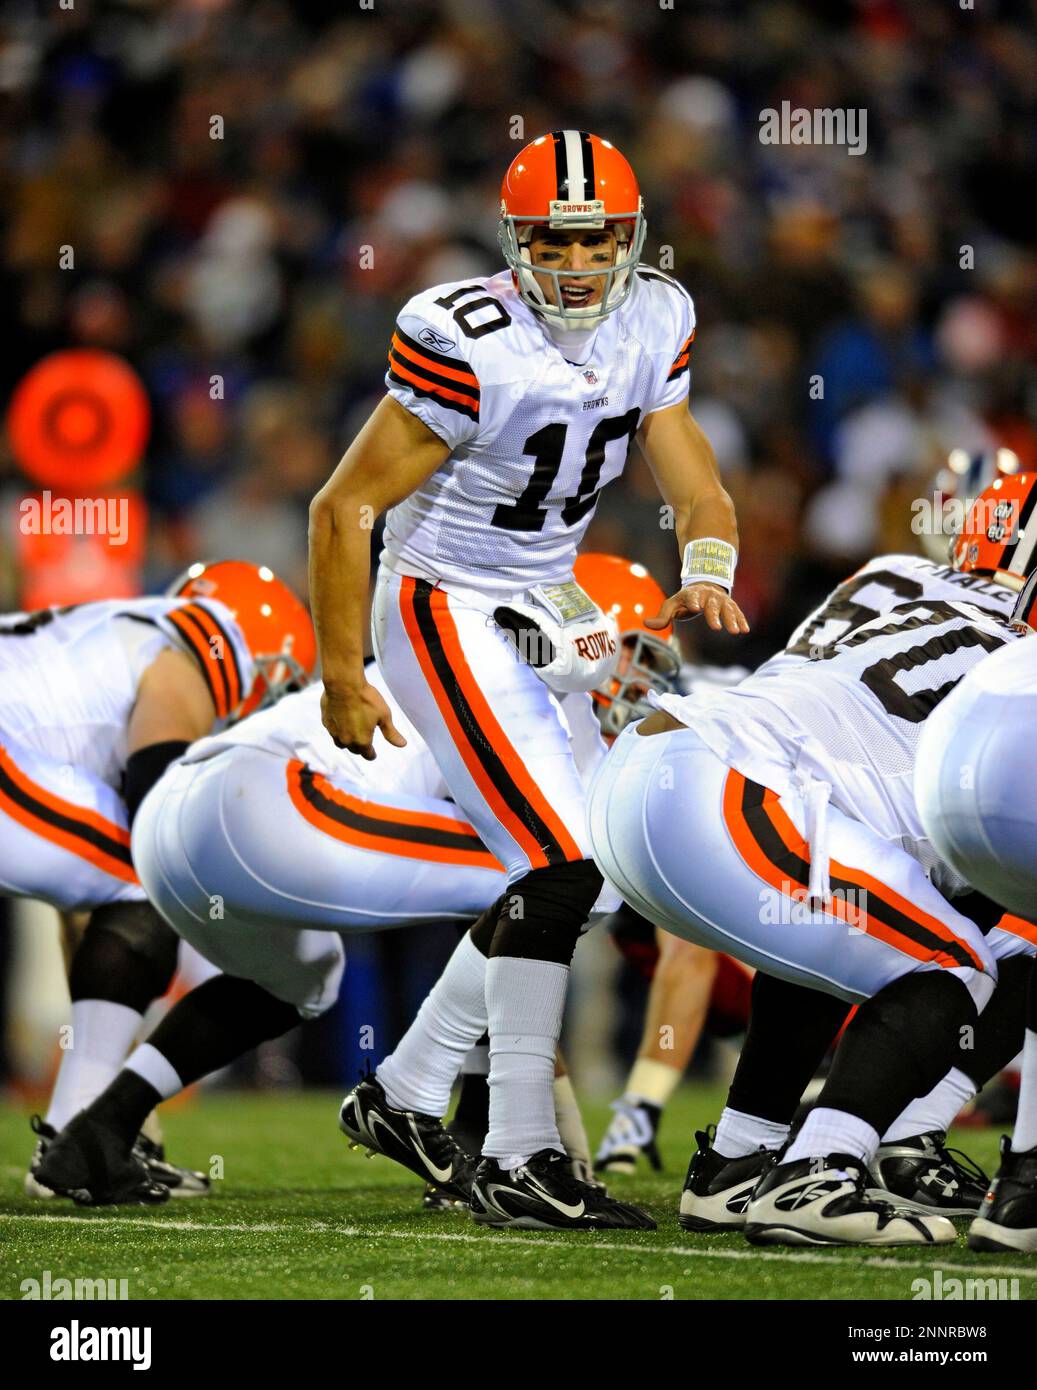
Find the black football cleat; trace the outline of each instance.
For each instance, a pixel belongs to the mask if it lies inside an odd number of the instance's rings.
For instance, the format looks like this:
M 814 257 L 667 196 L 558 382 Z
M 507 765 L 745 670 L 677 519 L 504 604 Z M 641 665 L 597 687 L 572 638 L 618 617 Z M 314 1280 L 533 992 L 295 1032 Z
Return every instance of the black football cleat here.
M 100 1206 L 130 1204 L 158 1205 L 170 1199 L 170 1188 L 155 1181 L 135 1146 L 128 1154 L 123 1138 L 82 1111 L 76 1115 L 62 1131 L 53 1138 L 43 1135 L 47 1143 L 33 1171 L 35 1181 L 53 1194 L 71 1198 L 80 1206 Z
M 364 1147 L 369 1157 L 377 1153 L 394 1160 L 449 1197 L 468 1201 L 476 1161 L 457 1144 L 437 1117 L 390 1107 L 381 1084 L 370 1074 L 343 1098 L 338 1124 L 353 1148 Z
M 180 1198 L 206 1196 L 211 1192 L 211 1180 L 203 1173 L 174 1165 L 166 1160 L 164 1148 L 141 1133 L 133 1146 L 133 1154 L 146 1168 L 153 1182 L 169 1189 L 170 1195 Z M 24 1184 L 26 1194 L 37 1199 L 57 1198 L 58 1193 L 48 1188 L 39 1180 L 38 1171 L 44 1155 L 58 1133 L 36 1114 L 29 1123 L 37 1137 L 36 1147 Z
M 1037 1146 L 1022 1152 L 1013 1152 L 1008 1136 L 1001 1139 L 1001 1163 L 979 1212 L 971 1224 L 968 1235 L 968 1247 L 975 1251 L 1005 1251 L 1037 1253 Z
M 663 1166 L 656 1139 L 662 1108 L 646 1102 L 633 1103 L 623 1098 L 612 1103 L 614 1116 L 600 1144 L 594 1163 L 594 1171 L 615 1174 L 631 1174 L 635 1172 L 639 1158 L 644 1158 L 655 1172 L 661 1171 Z
M 954 1217 L 966 1217 L 975 1215 L 984 1199 L 990 1180 L 980 1167 L 961 1151 L 947 1149 L 945 1132 L 931 1131 L 918 1136 L 881 1145 L 871 1165 L 872 1195 L 885 1199 L 901 1209 Z
M 697 1150 L 690 1161 L 681 1196 L 678 1219 L 683 1230 L 700 1233 L 742 1231 L 746 1222 L 746 1210 L 757 1183 L 773 1162 L 777 1151 L 762 1148 L 749 1155 L 725 1159 L 711 1146 L 716 1130 L 711 1126 L 705 1131 L 696 1132 Z
M 133 1151 L 134 1155 L 142 1161 L 153 1181 L 168 1188 L 171 1197 L 180 1199 L 207 1196 L 212 1193 L 211 1179 L 204 1173 L 172 1164 L 166 1159 L 164 1145 L 157 1144 L 141 1132 L 136 1141 Z
M 573 1178 L 568 1156 L 553 1149 L 542 1149 L 513 1171 L 504 1170 L 495 1159 L 484 1158 L 476 1171 L 472 1186 L 471 1209 L 476 1223 L 496 1228 L 512 1228 L 537 1230 L 656 1229 L 656 1223 L 647 1213 L 632 1205 L 613 1199 L 600 1187 Z
M 24 1189 L 27 1196 L 38 1199 L 51 1199 L 59 1195 L 51 1189 L 46 1187 L 39 1181 L 38 1174 L 39 1166 L 50 1144 L 57 1136 L 57 1132 L 36 1113 L 30 1118 L 30 1126 L 37 1139 L 33 1155 L 24 1180 Z

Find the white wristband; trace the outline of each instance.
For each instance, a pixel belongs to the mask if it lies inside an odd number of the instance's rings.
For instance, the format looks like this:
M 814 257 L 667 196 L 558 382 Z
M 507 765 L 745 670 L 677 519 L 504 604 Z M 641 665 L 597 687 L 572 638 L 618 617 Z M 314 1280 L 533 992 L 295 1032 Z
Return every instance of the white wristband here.
M 728 542 L 714 537 L 704 537 L 686 543 L 681 573 L 681 587 L 703 582 L 715 583 L 725 588 L 729 594 L 733 588 L 738 551 Z

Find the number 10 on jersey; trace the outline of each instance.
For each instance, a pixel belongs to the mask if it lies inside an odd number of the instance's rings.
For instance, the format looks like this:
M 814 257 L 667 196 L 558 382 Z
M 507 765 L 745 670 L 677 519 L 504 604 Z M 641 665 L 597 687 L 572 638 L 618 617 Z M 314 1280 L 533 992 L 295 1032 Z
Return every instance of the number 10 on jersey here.
M 548 512 L 542 504 L 553 486 L 562 462 L 569 426 L 560 423 L 547 425 L 529 436 L 523 446 L 522 454 L 534 457 L 534 465 L 527 485 L 514 503 L 502 503 L 495 508 L 491 524 L 498 528 L 517 531 L 541 532 Z M 625 453 L 638 427 L 640 412 L 636 406 L 621 416 L 600 419 L 590 435 L 586 448 L 584 465 L 576 493 L 560 501 L 561 519 L 566 528 L 575 525 L 594 507 L 598 495 L 601 471 L 606 458 L 606 447 L 610 442 L 623 440 Z

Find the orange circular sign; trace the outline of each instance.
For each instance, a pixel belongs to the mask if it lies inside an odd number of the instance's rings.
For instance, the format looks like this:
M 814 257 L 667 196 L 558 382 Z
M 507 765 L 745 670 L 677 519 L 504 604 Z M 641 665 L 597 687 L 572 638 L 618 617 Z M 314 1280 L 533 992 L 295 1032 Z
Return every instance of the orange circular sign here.
M 96 349 L 77 349 L 55 353 L 41 360 L 27 372 L 13 394 L 8 415 L 8 430 L 14 454 L 22 470 L 37 483 L 78 491 L 112 483 L 134 469 L 141 460 L 150 431 L 150 409 L 146 392 L 136 372 L 120 357 Z

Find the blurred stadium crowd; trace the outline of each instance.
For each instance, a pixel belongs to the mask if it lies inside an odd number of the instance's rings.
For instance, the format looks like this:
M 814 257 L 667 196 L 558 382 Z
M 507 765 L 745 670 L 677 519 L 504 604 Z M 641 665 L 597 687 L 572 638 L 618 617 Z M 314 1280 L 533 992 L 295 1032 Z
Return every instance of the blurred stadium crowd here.
M 133 0 L 68 8 L 10 0 L 0 21 L 0 318 L 4 324 L 3 399 L 30 365 L 56 348 L 88 344 L 125 355 L 147 383 L 156 421 L 142 479 L 152 515 L 146 579 L 156 587 L 197 556 L 262 560 L 305 591 L 306 505 L 381 392 L 386 347 L 398 307 L 418 288 L 500 269 L 495 237 L 499 177 L 522 142 L 559 125 L 591 129 L 617 142 L 639 172 L 649 221 L 647 259 L 674 273 L 695 296 L 699 325 L 692 365 L 692 409 L 710 436 L 738 509 L 742 541 L 737 595 L 755 630 L 737 652 L 750 665 L 782 643 L 806 606 L 869 554 L 917 547 L 909 510 L 950 449 L 1006 445 L 1036 467 L 1037 229 L 1027 200 L 1037 172 L 1037 6 L 1024 0 L 985 0 L 973 10 L 945 0 L 575 0 Z M 676 581 L 677 552 L 644 464 L 639 459 L 603 497 L 588 544 L 647 562 L 666 588 Z M 787 100 L 795 107 L 864 109 L 868 149 L 760 143 L 760 113 Z M 18 486 L 14 461 L 0 445 L 0 493 Z M 9 562 L 0 576 L 0 607 L 13 607 L 17 590 Z M 733 659 L 723 641 L 700 649 L 712 661 Z M 58 270 L 60 246 L 75 247 L 75 269 Z

